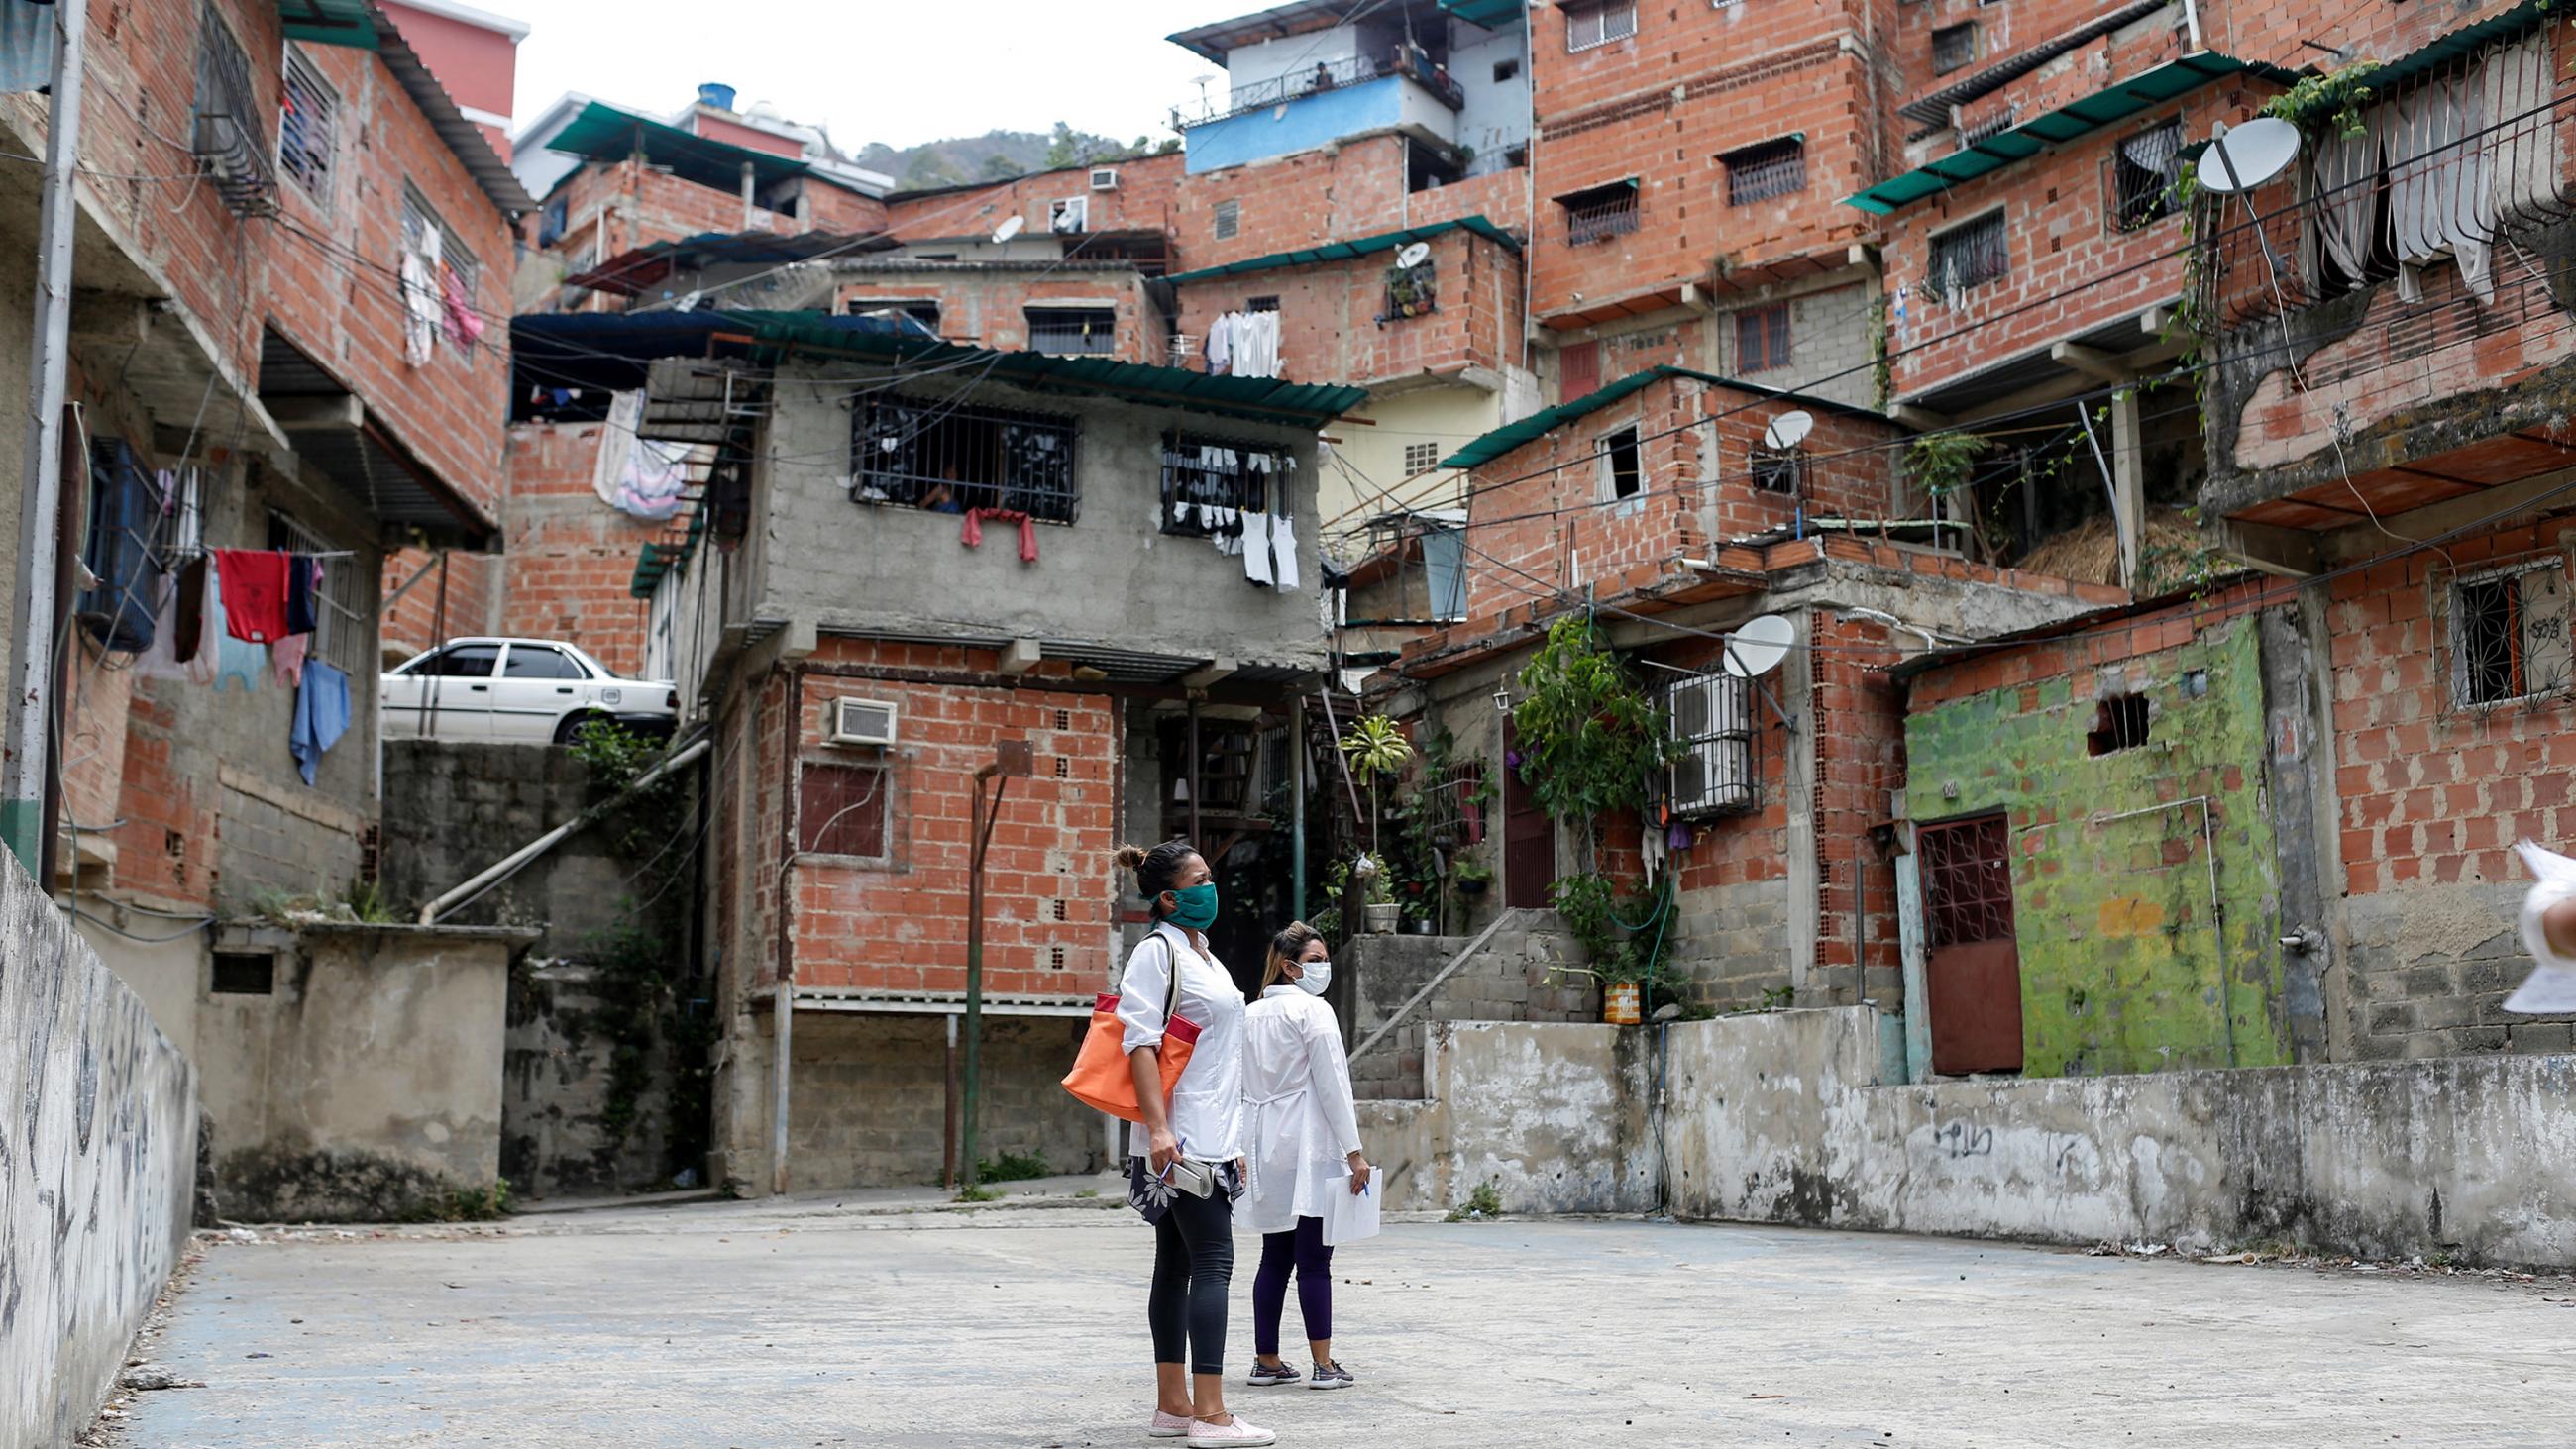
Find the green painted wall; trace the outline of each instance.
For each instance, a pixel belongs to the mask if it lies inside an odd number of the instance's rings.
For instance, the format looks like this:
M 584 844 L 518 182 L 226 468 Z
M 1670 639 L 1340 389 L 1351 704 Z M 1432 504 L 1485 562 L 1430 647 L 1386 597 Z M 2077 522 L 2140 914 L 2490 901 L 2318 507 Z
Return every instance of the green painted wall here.
M 1914 820 L 1927 822 L 2003 809 L 2009 821 L 2024 1015 L 2025 1075 L 2061 1076 L 2289 1062 L 2290 1050 L 2280 1002 L 2275 841 L 2263 795 L 2267 732 L 2255 621 L 2230 620 L 2180 646 L 2087 673 L 2151 700 L 2147 743 L 2095 757 L 2087 751 L 2098 708 L 2092 688 L 2080 699 L 2069 676 L 2010 686 L 1925 709 L 1907 721 L 1909 799 Z M 2204 795 L 2213 797 L 2221 928 L 2214 936 L 2200 806 L 2187 804 L 2121 821 L 2102 817 Z

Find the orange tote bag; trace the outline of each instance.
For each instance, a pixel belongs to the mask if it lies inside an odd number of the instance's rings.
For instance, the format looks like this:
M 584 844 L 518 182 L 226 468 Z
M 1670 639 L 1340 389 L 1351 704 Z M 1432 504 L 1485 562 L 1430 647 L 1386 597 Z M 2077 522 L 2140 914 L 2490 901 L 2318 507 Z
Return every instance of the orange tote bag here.
M 1061 1082 L 1065 1089 L 1085 1104 L 1130 1122 L 1143 1123 L 1129 1059 L 1123 1045 L 1124 1023 L 1115 1015 L 1120 998 L 1115 992 L 1097 995 L 1094 1014 L 1072 1069 Z M 1165 937 L 1171 987 L 1164 1014 L 1166 1030 L 1158 1051 L 1162 1091 L 1166 1103 L 1192 1055 L 1201 1030 L 1198 1024 L 1176 1015 L 1180 966 Z

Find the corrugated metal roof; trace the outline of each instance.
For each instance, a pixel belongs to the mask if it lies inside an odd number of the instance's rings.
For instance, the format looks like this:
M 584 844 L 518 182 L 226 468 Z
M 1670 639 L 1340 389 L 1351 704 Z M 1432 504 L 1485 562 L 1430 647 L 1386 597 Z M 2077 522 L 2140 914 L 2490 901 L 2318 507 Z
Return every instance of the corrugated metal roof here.
M 2439 65 L 2495 41 L 2499 41 L 2535 25 L 2551 11 L 2550 0 L 2531 0 L 2510 10 L 2445 35 L 2417 51 L 2383 65 L 2368 74 L 2366 81 L 2373 92 L 2381 96 Z
M 886 233 L 844 234 L 813 232 L 791 234 L 760 231 L 737 233 L 708 232 L 633 248 L 567 280 L 564 284 L 631 296 L 679 271 L 725 264 L 781 264 L 828 256 L 888 250 L 901 244 Z
M 373 6 L 369 0 L 279 0 L 278 10 L 286 37 L 305 42 L 372 50 L 377 49 L 378 37 Z
M 325 475 L 377 520 L 389 538 L 414 529 L 434 543 L 482 547 L 499 533 L 494 520 L 421 461 L 363 406 L 353 427 L 299 427 L 290 434 L 296 455 Z M 263 330 L 258 393 L 263 400 L 294 397 L 325 398 L 348 396 L 348 389 L 276 330 Z
M 1800 407 L 1878 419 L 1878 414 L 1843 403 L 1671 365 L 1658 365 L 1616 380 L 1587 395 L 1552 407 L 1484 434 L 1441 461 L 1443 468 L 1474 468 L 1503 455 L 1570 422 L 1607 407 L 1661 379 L 1682 377 L 1796 404 Z
M 1928 125 L 1946 125 L 1952 106 L 1987 95 L 2003 85 L 2100 36 L 2172 4 L 2175 0 L 2136 0 L 2132 4 L 2104 13 L 1962 79 L 1901 104 L 1899 114 Z
M 1287 3 L 1254 13 L 1207 24 L 1171 34 L 1165 38 L 1213 62 L 1223 64 L 1229 51 L 1253 44 L 1331 28 L 1362 11 L 1382 9 L 1384 0 L 1293 0 Z
M 1454 230 L 1464 229 L 1518 251 L 1523 243 L 1511 233 L 1480 214 L 1464 218 L 1268 255 L 1223 265 L 1165 276 L 1165 282 L 1179 284 L 1259 271 L 1351 259 L 1395 250 L 1416 241 L 1427 240 Z
M 2278 79 L 2288 79 L 2288 72 L 2208 51 L 2172 61 L 1897 177 L 1844 198 L 1844 203 L 1880 215 L 2028 158 L 2180 96 L 2207 83 L 2250 70 Z
M 1486 29 L 1498 29 L 1518 21 L 1526 9 L 1525 0 L 1439 0 L 1440 8 L 1464 21 Z
M 444 143 L 455 154 L 480 188 L 505 215 L 516 216 L 536 211 L 538 205 L 477 125 L 466 118 L 382 8 L 368 5 L 376 35 L 377 54 Z M 287 3 L 332 3 L 332 0 L 283 0 Z
M 764 186 L 812 172 L 807 162 L 710 138 L 594 100 L 547 143 L 547 147 L 599 161 L 618 162 L 640 151 L 651 165 L 667 168 L 684 180 L 722 190 L 738 189 L 743 164 L 752 164 L 756 186 Z

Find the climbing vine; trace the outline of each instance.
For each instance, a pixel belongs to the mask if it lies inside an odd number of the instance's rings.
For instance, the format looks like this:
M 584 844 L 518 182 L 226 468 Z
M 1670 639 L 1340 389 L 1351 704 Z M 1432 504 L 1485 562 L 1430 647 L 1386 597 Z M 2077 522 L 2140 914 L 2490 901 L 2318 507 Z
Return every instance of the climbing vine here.
M 2367 134 L 2363 110 L 2374 98 L 2374 89 L 2364 82 L 2381 67 L 2374 61 L 2362 61 L 2330 73 L 2301 77 L 2286 91 L 2270 99 L 2260 114 L 2287 120 L 2308 136 L 2322 135 L 2332 131 L 2354 139 Z

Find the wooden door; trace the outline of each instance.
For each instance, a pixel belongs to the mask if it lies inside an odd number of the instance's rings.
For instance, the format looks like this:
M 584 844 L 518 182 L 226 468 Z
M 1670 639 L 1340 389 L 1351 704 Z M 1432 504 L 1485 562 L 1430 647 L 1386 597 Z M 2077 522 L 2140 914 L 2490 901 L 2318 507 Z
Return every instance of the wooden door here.
M 1506 762 L 1503 772 L 1503 906 L 1542 908 L 1549 905 L 1549 888 L 1556 877 L 1553 824 L 1509 760 L 1515 748 L 1516 732 L 1508 719 L 1504 727 Z
M 1934 1072 L 1944 1074 L 2019 1070 L 2023 1064 L 2023 1024 L 2006 821 L 2001 813 L 1922 827 L 1916 835 L 1927 929 L 1927 1006 Z

